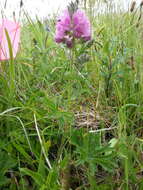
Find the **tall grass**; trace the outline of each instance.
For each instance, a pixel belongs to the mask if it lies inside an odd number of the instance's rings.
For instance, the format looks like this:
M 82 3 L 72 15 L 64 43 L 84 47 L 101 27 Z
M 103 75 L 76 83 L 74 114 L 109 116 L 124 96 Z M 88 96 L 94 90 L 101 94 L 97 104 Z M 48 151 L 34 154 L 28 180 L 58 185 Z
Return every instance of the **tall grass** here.
M 131 12 L 107 13 L 100 15 L 91 15 L 93 34 L 93 39 L 91 42 L 76 46 L 73 61 L 71 58 L 71 52 L 63 45 L 56 44 L 53 39 L 55 30 L 55 18 L 46 21 L 50 31 L 45 30 L 46 24 L 38 19 L 34 22 L 27 13 L 25 18 L 27 21 L 22 28 L 20 51 L 16 59 L 11 58 L 10 62 L 1 62 L 0 83 L 0 187 L 1 190 L 71 190 L 113 190 L 117 189 L 128 190 L 143 189 L 142 174 L 143 164 L 142 157 L 143 147 L 142 132 L 143 118 L 142 114 L 143 110 L 143 76 L 142 71 L 143 67 L 142 63 L 143 57 L 142 53 L 143 45 L 142 41 L 143 35 L 143 24 L 140 18 L 142 9 L 135 9 Z M 9 50 L 11 51 L 11 46 L 9 41 Z M 8 33 L 6 38 L 9 40 Z

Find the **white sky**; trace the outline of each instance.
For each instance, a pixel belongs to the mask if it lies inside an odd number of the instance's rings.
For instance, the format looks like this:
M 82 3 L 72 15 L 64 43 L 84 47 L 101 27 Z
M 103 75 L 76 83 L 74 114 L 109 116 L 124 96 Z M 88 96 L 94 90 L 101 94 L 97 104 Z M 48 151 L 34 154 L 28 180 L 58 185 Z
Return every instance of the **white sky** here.
M 62 9 L 66 7 L 69 2 L 71 2 L 71 0 L 23 0 L 24 6 L 23 5 L 24 10 L 28 12 L 31 17 L 33 17 L 36 15 L 39 17 L 44 18 L 51 14 L 55 13 L 62 8 Z M 5 10 L 4 11 L 4 15 L 7 15 L 5 16 L 10 17 L 12 14 L 14 10 L 17 16 L 19 12 L 20 3 L 20 0 L 7 0 L 7 6 L 6 9 L 4 9 L 4 5 L 6 0 L 0 0 L 0 11 L 1 9 Z M 132 0 L 111 0 L 120 3 L 124 5 L 124 7 L 128 8 Z M 137 4 L 138 4 L 142 1 L 140 0 L 136 0 Z
M 30 14 L 31 17 L 34 17 L 36 15 L 43 18 L 44 17 L 45 17 L 56 12 L 61 8 L 67 7 L 65 6 L 72 0 L 23 0 L 23 9 Z M 6 15 L 8 17 L 12 15 L 13 13 L 14 10 L 17 16 L 18 15 L 20 8 L 20 0 L 7 0 L 7 3 L 6 9 L 4 9 L 5 2 L 6 0 L 0 0 L 0 9 L 3 9 L 4 11 L 4 15 Z

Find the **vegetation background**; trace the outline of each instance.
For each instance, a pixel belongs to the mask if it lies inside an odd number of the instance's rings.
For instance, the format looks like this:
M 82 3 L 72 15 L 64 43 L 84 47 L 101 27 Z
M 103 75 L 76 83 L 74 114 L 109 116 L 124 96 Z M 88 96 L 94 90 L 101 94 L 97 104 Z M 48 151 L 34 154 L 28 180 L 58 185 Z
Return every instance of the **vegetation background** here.
M 89 16 L 92 26 L 92 39 L 89 43 L 77 44 L 74 50 L 69 50 L 63 45 L 55 44 L 54 39 L 56 16 L 43 22 L 37 18 L 36 20 L 31 19 L 30 15 L 24 12 L 25 17 L 22 28 L 20 50 L 15 60 L 11 60 L 0 63 L 0 178 L 0 189 L 3 190 L 115 190 L 143 190 L 143 73 L 142 71 L 143 67 L 143 27 L 142 16 L 143 2 L 138 6 L 132 4 L 130 10 L 125 12 L 119 8 L 117 12 L 109 1 L 104 2 L 107 6 L 106 13 L 95 15 L 94 5 L 97 1 L 85 0 L 80 1 L 81 5 L 85 10 Z

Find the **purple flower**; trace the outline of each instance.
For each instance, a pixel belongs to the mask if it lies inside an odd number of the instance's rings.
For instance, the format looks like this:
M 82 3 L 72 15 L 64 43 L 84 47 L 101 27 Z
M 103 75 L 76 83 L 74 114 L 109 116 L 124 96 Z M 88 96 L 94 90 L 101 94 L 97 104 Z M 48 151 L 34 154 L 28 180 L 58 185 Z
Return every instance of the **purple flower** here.
M 61 16 L 60 16 L 56 25 L 56 30 L 55 41 L 58 43 L 60 43 L 64 41 L 64 37 L 66 36 L 66 32 L 67 34 L 70 30 L 71 24 L 71 20 L 68 10 L 65 10 Z
M 73 47 L 73 44 L 74 38 L 81 39 L 85 39 L 83 40 L 87 41 L 91 39 L 91 28 L 90 23 L 87 17 L 83 11 L 78 9 L 78 10 L 71 15 L 68 10 L 65 10 L 59 18 L 59 19 L 56 25 L 56 31 L 55 40 L 57 43 L 61 43 L 61 42 L 66 44 L 69 48 Z
M 78 38 L 82 38 L 86 41 L 90 40 L 91 38 L 91 28 L 90 23 L 87 17 L 83 11 L 78 9 L 73 15 L 73 23 L 74 27 L 73 29 L 74 33 L 74 37 Z

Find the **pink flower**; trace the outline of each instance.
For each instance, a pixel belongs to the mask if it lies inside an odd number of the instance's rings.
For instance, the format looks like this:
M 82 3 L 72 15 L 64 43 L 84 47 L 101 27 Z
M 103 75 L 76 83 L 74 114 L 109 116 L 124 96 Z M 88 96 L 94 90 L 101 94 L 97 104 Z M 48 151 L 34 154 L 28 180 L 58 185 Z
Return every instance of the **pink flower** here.
M 73 24 L 74 28 L 73 29 L 74 33 L 74 37 L 78 38 L 82 38 L 87 41 L 91 39 L 91 28 L 90 23 L 87 17 L 83 11 L 78 9 L 73 15 Z
M 65 10 L 61 16 L 59 17 L 56 27 L 56 31 L 55 40 L 58 44 L 59 43 L 64 41 L 64 37 L 66 36 L 66 33 L 70 32 L 71 26 L 71 20 L 68 10 Z
M 56 25 L 56 30 L 55 41 L 58 43 L 65 43 L 68 47 L 72 47 L 73 46 L 73 42 L 74 38 L 81 39 L 85 39 L 83 40 L 87 41 L 91 39 L 91 28 L 90 23 L 87 17 L 83 11 L 78 9 L 78 10 L 71 15 L 70 14 L 68 10 L 65 10 L 60 17 Z
M 11 42 L 13 53 L 13 57 L 15 58 L 19 47 L 20 35 L 20 27 L 18 23 L 10 21 L 6 19 L 2 19 L 4 20 L 1 20 L 0 25 L 0 61 L 6 60 L 10 59 L 9 51 L 9 47 L 6 35 L 5 28 L 7 31 Z

